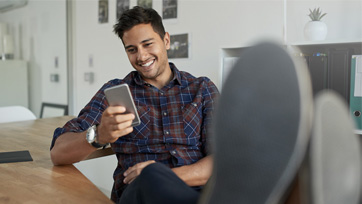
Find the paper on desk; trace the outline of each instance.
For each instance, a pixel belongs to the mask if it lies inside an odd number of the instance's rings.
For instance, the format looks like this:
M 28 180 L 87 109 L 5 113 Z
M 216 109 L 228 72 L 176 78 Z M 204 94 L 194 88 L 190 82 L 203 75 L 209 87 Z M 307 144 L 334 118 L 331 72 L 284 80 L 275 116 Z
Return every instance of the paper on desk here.
M 354 56 L 356 57 L 355 72 L 355 77 L 354 92 L 354 96 L 357 97 L 362 97 L 362 56 L 360 55 L 358 56 Z

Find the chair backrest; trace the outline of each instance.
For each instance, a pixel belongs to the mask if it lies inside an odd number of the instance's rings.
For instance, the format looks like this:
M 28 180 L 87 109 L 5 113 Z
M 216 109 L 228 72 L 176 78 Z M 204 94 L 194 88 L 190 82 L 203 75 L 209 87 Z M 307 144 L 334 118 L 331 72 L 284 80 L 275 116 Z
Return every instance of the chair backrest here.
M 215 112 L 213 138 L 214 161 L 213 172 L 199 203 L 215 204 L 220 203 L 277 203 L 284 197 L 287 190 L 294 179 L 301 164 L 306 155 L 311 128 L 312 108 L 313 104 L 311 84 L 306 65 L 302 61 L 292 57 L 282 46 L 272 43 L 261 43 L 244 51 L 230 73 L 223 87 Z
M 314 121 L 310 145 L 310 152 L 308 166 L 308 174 L 309 178 L 303 179 L 303 181 L 308 181 L 307 188 L 311 190 L 308 199 L 304 203 L 321 204 L 360 203 L 361 173 L 361 159 L 360 136 L 354 133 L 355 129 L 354 125 L 346 103 L 335 91 L 325 91 L 317 95 L 315 102 Z
M 47 103 L 43 102 L 42 105 L 41 109 L 40 118 L 44 118 L 55 117 L 61 116 L 68 115 L 68 105 L 57 104 L 51 103 Z
M 7 106 L 5 107 L 0 107 L 0 123 L 13 122 L 17 121 L 32 120 L 36 119 L 36 116 L 28 109 L 24 107 L 20 106 Z

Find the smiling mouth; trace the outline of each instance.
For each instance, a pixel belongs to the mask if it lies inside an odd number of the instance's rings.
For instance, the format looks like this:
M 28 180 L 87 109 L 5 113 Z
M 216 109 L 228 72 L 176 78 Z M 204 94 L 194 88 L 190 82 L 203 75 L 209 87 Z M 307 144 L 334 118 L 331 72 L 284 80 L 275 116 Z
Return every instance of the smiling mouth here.
M 141 64 L 142 67 L 147 67 L 151 66 L 154 62 L 156 60 L 151 60 L 153 61 L 150 61 L 144 64 Z

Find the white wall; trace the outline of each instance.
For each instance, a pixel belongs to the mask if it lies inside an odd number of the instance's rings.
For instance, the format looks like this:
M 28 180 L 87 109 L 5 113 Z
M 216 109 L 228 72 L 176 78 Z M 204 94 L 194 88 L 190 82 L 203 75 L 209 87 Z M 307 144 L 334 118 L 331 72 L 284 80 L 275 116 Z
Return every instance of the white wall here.
M 10 34 L 14 35 L 15 49 L 15 58 L 28 61 L 30 94 L 30 103 L 29 107 L 38 117 L 40 113 L 41 102 L 46 102 L 62 104 L 67 104 L 67 83 L 66 26 L 66 7 L 65 0 L 29 0 L 28 4 L 24 7 L 6 12 L 0 14 L 0 21 L 8 24 Z M 60 81 L 57 83 L 50 81 L 50 74 L 59 74 Z M 55 67 L 55 58 L 58 57 L 58 68 Z
M 305 41 L 303 33 L 305 24 L 311 19 L 308 16 L 309 12 L 309 8 L 312 10 L 319 7 L 323 12 L 328 14 L 322 18 L 322 21 L 326 23 L 328 27 L 328 33 L 325 41 L 357 40 L 362 40 L 362 0 L 315 0 L 311 1 L 293 0 L 288 0 L 287 7 L 287 15 L 288 19 L 287 21 L 288 41 L 293 42 L 300 42 Z
M 170 59 L 182 70 L 187 71 L 197 76 L 208 76 L 220 87 L 221 48 L 228 48 L 244 46 L 261 39 L 268 38 L 283 41 L 283 0 L 179 0 L 178 7 L 178 19 L 174 21 L 164 21 L 165 30 L 171 34 L 190 33 L 191 59 Z M 77 0 L 75 4 L 75 41 L 76 53 L 74 76 L 76 77 L 74 91 L 74 109 L 76 114 L 88 102 L 93 94 L 99 89 L 101 85 L 109 80 L 117 77 L 122 78 L 133 69 L 129 63 L 121 42 L 113 32 L 113 26 L 116 22 L 115 5 L 117 0 L 109 0 L 109 22 L 105 24 L 99 24 L 97 20 L 98 0 Z M 329 31 L 326 41 L 333 41 L 353 39 L 362 39 L 362 15 L 361 0 L 312 0 L 308 1 L 298 0 L 287 0 L 287 42 L 296 42 L 305 41 L 303 33 L 304 26 L 309 20 L 309 8 L 321 7 L 323 11 L 328 13 L 323 20 L 327 23 Z M 84 72 L 95 72 L 95 81 L 92 85 L 84 82 Z M 162 0 L 153 0 L 153 8 L 161 14 L 162 8 Z M 89 66 L 89 57 L 93 58 L 93 67 Z M 131 0 L 131 7 L 136 6 L 136 0 Z
M 274 38 L 281 39 L 282 35 L 282 2 L 278 0 L 276 1 L 227 1 L 221 0 L 213 1 L 181 0 L 179 3 L 178 18 L 176 22 L 172 21 L 165 21 L 164 25 L 166 29 L 170 34 L 189 33 L 191 37 L 190 41 L 191 51 L 190 59 L 183 59 L 171 60 L 182 70 L 188 71 L 196 76 L 209 76 L 218 86 L 219 82 L 220 52 L 222 47 L 240 46 L 246 42 L 261 36 L 268 36 Z M 97 18 L 98 0 L 89 0 L 87 1 L 76 1 L 75 9 L 76 7 L 75 18 L 76 25 L 75 35 L 76 57 L 74 75 L 76 78 L 75 83 L 75 112 L 77 112 L 89 101 L 91 97 L 100 86 L 107 81 L 116 77 L 122 78 L 128 73 L 133 70 L 124 51 L 122 43 L 113 32 L 113 26 L 116 22 L 115 11 L 115 0 L 109 0 L 109 23 L 101 24 L 97 23 Z M 95 81 L 93 84 L 85 83 L 84 78 L 84 72 L 95 72 Z M 162 5 L 162 0 L 154 0 L 153 4 L 153 8 L 161 13 Z M 89 59 L 91 55 L 94 63 L 92 68 L 89 65 Z M 136 1 L 131 1 L 131 7 L 136 6 Z M 263 18 L 258 17 L 259 14 L 263 14 Z

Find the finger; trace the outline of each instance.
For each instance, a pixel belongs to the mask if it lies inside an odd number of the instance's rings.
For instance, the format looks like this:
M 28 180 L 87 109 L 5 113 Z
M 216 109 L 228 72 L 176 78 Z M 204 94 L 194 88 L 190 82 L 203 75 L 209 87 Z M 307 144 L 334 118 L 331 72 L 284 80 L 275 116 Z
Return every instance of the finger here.
M 125 178 L 126 177 L 134 171 L 138 169 L 142 169 L 141 170 L 147 166 L 152 163 L 155 163 L 155 160 L 149 160 L 144 162 L 138 163 L 137 164 L 133 166 L 128 168 L 124 173 Z
M 124 174 L 125 177 L 123 181 L 125 184 L 129 184 L 132 181 L 140 174 L 142 169 L 143 169 L 141 163 L 139 163 L 135 165 L 134 166 L 129 168 Z
M 140 174 L 141 170 L 139 169 L 135 169 L 137 170 L 132 171 L 128 176 L 124 178 L 123 182 L 126 184 L 130 184 L 135 178 L 138 178 L 136 177 Z
M 134 115 L 132 114 L 125 114 L 127 115 L 121 114 L 123 115 L 109 116 L 103 116 L 102 119 L 101 124 L 105 125 L 110 131 L 116 131 L 121 130 L 127 128 L 131 126 L 134 118 Z
M 120 123 L 127 121 L 131 121 L 135 118 L 134 114 L 130 113 L 128 114 L 119 114 L 114 116 L 114 118 L 115 122 Z
M 125 178 L 126 177 L 132 173 L 135 169 L 140 168 L 138 167 L 142 164 L 141 163 L 137 163 L 137 164 L 133 166 L 128 168 L 124 173 Z
M 132 180 L 128 181 L 128 184 L 131 184 L 135 179 L 134 177 Z
M 123 130 L 129 127 L 131 127 L 133 121 L 131 120 L 129 120 L 121 123 L 117 123 L 113 125 L 112 126 L 112 130 L 115 131 Z
M 137 164 L 133 166 L 128 168 L 123 174 L 126 178 L 128 175 L 130 175 L 131 172 L 135 170 L 133 169 L 136 169 L 136 166 Z
M 125 113 L 126 109 L 125 107 L 121 106 L 110 106 L 104 111 L 103 115 L 104 113 L 107 116 L 112 116 L 116 114 L 120 114 Z
M 98 128 L 98 138 L 99 142 L 110 143 L 114 143 L 118 138 L 129 134 L 133 131 L 133 127 L 131 126 L 132 122 L 132 120 L 119 124 L 110 122 L 113 120 L 103 120 L 102 118 L 102 121 Z
M 120 137 L 130 134 L 133 130 L 133 127 L 128 127 L 128 128 L 116 131 L 112 131 L 110 134 L 113 139 L 114 137 L 114 141 L 115 141 Z
M 134 177 L 131 179 L 127 180 L 125 184 L 131 184 L 137 177 L 138 176 Z

